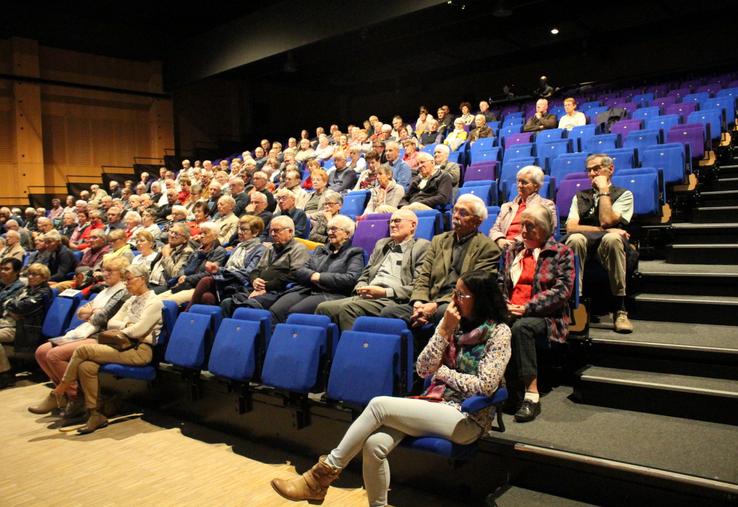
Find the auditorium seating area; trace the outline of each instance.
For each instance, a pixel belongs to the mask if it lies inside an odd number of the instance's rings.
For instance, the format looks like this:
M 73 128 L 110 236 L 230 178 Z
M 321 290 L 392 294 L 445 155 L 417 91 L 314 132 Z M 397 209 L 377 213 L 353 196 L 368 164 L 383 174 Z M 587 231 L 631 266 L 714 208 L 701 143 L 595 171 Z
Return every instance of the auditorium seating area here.
M 461 144 L 449 157 L 462 167 L 457 195 L 473 194 L 484 200 L 489 215 L 479 230 L 486 233 L 492 227 L 502 204 L 516 197 L 516 173 L 526 165 L 540 165 L 546 176 L 539 194 L 556 202 L 561 238 L 574 194 L 591 186 L 584 168 L 587 155 L 604 152 L 615 161 L 613 183 L 633 192 L 635 204 L 633 241 L 640 248 L 641 262 L 629 282 L 629 308 L 636 319 L 636 333 L 626 336 L 612 334 L 609 316 L 596 315 L 597 291 L 585 282 L 585 312 L 575 300 L 575 325 L 567 348 L 551 351 L 544 380 L 546 410 L 533 425 L 514 424 L 500 409 L 508 394 L 503 386 L 493 397 L 476 396 L 461 409 L 472 412 L 491 405 L 498 407 L 496 430 L 472 446 L 460 446 L 439 438 L 407 438 L 397 476 L 412 482 L 420 470 L 452 463 L 442 485 L 463 478 L 483 483 L 472 486 L 474 499 L 484 487 L 484 467 L 502 460 L 510 467 L 508 482 L 565 496 L 566 488 L 543 476 L 552 473 L 558 478 L 592 480 L 576 498 L 593 502 L 598 488 L 629 484 L 626 492 L 612 491 L 612 503 L 661 499 L 679 504 L 686 498 L 698 504 L 728 503 L 738 498 L 734 449 L 714 449 L 718 457 L 698 468 L 693 456 L 724 443 L 733 444 L 738 416 L 738 344 L 735 340 L 738 300 L 738 162 L 736 148 L 738 73 L 727 73 L 686 81 L 673 81 L 616 89 L 605 87 L 571 91 L 589 124 L 569 130 L 553 129 L 523 133 L 524 121 L 535 112 L 534 100 L 493 105 L 499 121 L 488 122 L 495 136 Z M 343 332 L 325 315 L 294 314 L 273 327 L 270 311 L 242 308 L 226 318 L 219 306 L 194 305 L 188 310 L 168 300 L 163 311 L 163 327 L 151 366 L 103 365 L 105 391 L 120 394 L 126 402 L 260 438 L 275 440 L 312 452 L 339 434 L 375 395 L 406 396 L 418 393 L 420 380 L 415 375 L 416 340 L 404 320 L 360 317 L 352 329 Z M 74 311 L 89 299 L 54 294 L 40 332 L 47 339 L 79 325 Z M 388 237 L 390 214 L 378 212 L 358 221 L 352 245 L 363 248 L 367 260 L 378 240 Z M 450 204 L 418 213 L 417 237 L 429 240 L 451 227 Z M 369 190 L 353 190 L 345 194 L 340 213 L 355 219 L 363 213 L 370 196 Z M 559 118 L 565 114 L 560 102 L 568 93 L 550 100 L 550 112 Z M 684 450 L 671 448 L 688 434 L 698 442 L 684 444 Z M 233 154 L 212 161 L 231 163 L 243 155 Z M 620 115 L 614 122 L 599 121 L 615 111 Z M 334 165 L 329 158 L 321 164 L 328 170 Z M 427 452 L 435 455 L 428 464 L 423 462 Z M 432 154 L 435 144 L 421 149 Z

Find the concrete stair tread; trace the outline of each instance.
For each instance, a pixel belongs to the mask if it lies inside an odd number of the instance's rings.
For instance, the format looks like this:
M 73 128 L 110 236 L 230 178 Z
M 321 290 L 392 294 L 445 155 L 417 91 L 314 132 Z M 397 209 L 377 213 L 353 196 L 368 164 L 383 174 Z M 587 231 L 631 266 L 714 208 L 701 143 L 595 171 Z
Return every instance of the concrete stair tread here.
M 582 381 L 597 382 L 646 388 L 674 391 L 697 394 L 734 398 L 738 400 L 738 381 L 695 376 L 659 373 L 637 370 L 618 369 L 599 366 L 590 366 L 581 372 L 580 377 Z
M 738 355 L 738 335 L 734 326 L 670 322 L 644 321 L 633 319 L 634 332 L 630 334 L 621 334 L 613 332 L 611 324 L 602 322 L 590 325 L 590 338 L 594 344 L 603 344 L 643 348 L 675 349 L 688 351 L 715 352 Z
M 738 210 L 738 206 L 699 206 L 695 208 L 696 210 L 713 211 L 736 211 Z
M 522 424 L 514 422 L 510 416 L 505 416 L 507 429 L 505 433 L 490 433 L 488 440 L 536 446 L 547 449 L 563 451 L 628 463 L 729 483 L 738 490 L 738 431 L 732 425 L 577 403 L 572 398 L 572 388 L 560 386 L 542 397 L 542 413 L 534 422 Z
M 704 223 L 682 222 L 676 222 L 672 224 L 672 229 L 686 229 L 690 230 L 695 229 L 717 229 L 734 228 L 738 228 L 738 223 Z
M 671 248 L 698 249 L 713 249 L 738 248 L 738 243 L 676 243 L 671 245 Z
M 710 276 L 731 277 L 738 276 L 738 265 L 734 265 L 718 264 L 714 265 L 698 264 L 674 264 L 668 263 L 663 260 L 643 260 L 639 262 L 638 271 L 644 275 L 651 276 Z
M 738 297 L 732 296 L 713 296 L 691 295 L 663 294 L 642 293 L 635 296 L 635 301 L 662 302 L 674 303 L 693 304 L 700 304 L 717 305 L 734 306 L 738 307 Z
M 581 507 L 595 505 L 570 499 L 516 486 L 512 486 L 495 499 L 495 504 L 499 507 L 518 507 L 524 505 L 545 505 L 551 507 Z
M 738 195 L 738 190 L 706 190 L 700 192 L 700 195 L 707 196 L 715 196 L 734 195 Z

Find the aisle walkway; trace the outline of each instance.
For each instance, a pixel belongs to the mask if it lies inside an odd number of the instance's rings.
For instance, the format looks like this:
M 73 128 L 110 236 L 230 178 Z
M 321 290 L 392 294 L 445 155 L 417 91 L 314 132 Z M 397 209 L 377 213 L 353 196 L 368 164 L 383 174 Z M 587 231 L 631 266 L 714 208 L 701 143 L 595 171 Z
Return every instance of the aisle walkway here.
M 295 467 L 280 460 L 295 459 L 284 452 L 267 448 L 202 428 L 184 427 L 187 434 L 201 433 L 200 440 L 184 436 L 180 428 L 160 426 L 138 419 L 121 422 L 87 436 L 76 436 L 48 428 L 57 418 L 32 415 L 25 409 L 30 402 L 39 399 L 49 390 L 45 385 L 27 383 L 0 391 L 0 470 L 0 504 L 5 507 L 16 506 L 128 505 L 145 506 L 257 506 L 306 505 L 282 501 L 272 490 L 268 480 L 276 476 L 288 477 Z M 355 487 L 331 488 L 324 506 L 366 506 L 366 494 L 360 486 L 360 477 L 346 473 L 341 482 Z M 397 505 L 450 505 L 449 501 L 420 496 L 414 491 L 395 489 L 390 500 Z M 233 453 L 233 444 L 245 454 L 260 457 L 258 461 Z M 298 458 L 301 471 L 310 464 Z M 230 445 L 222 443 L 227 438 Z

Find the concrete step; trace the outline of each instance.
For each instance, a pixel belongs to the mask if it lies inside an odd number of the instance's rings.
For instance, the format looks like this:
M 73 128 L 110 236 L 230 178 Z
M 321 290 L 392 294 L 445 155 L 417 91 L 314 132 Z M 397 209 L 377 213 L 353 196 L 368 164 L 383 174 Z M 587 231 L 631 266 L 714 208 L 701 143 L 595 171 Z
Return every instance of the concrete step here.
M 578 374 L 579 379 L 575 386 L 575 397 L 582 402 L 597 405 L 716 422 L 724 424 L 738 425 L 738 381 L 732 380 L 625 369 L 620 369 L 597 366 L 589 366 L 582 369 Z
M 534 422 L 521 424 L 506 418 L 507 431 L 503 433 L 493 432 L 479 444 L 484 453 L 492 443 L 491 449 L 512 465 L 512 482 L 515 486 L 533 489 L 557 496 L 600 505 L 693 505 L 727 504 L 738 497 L 738 455 L 734 452 L 738 442 L 738 433 L 734 426 L 577 402 L 570 388 L 561 386 L 541 397 L 542 413 Z M 523 503 L 522 505 L 547 505 Z
M 735 206 L 738 202 L 738 190 L 722 190 L 710 190 L 700 191 L 698 195 L 698 200 L 702 205 L 709 206 Z
M 738 263 L 738 243 L 705 243 L 679 244 L 675 243 L 667 247 L 666 256 L 667 263 L 680 264 L 734 264 Z
M 646 293 L 696 295 L 727 296 L 738 296 L 738 265 L 722 264 L 718 265 L 706 264 L 671 264 L 663 260 L 644 260 L 639 262 L 639 272 L 641 276 L 639 283 L 639 290 Z
M 645 320 L 675 322 L 687 322 L 738 326 L 738 297 L 720 296 L 712 296 L 640 293 L 634 297 L 634 309 L 633 314 L 637 319 Z
M 634 332 L 630 334 L 620 334 L 613 332 L 610 322 L 593 323 L 590 327 L 590 345 L 586 363 L 598 366 L 665 373 L 738 380 L 738 334 L 735 327 L 729 326 L 634 320 Z M 579 339 L 575 335 L 572 340 Z
M 721 177 L 714 181 L 705 184 L 705 190 L 738 190 L 738 177 Z
M 738 222 L 738 206 L 698 206 L 693 209 L 693 222 L 700 223 L 733 223 Z
M 738 223 L 702 223 L 678 222 L 671 225 L 671 234 L 673 238 L 672 243 L 683 244 L 706 243 L 738 243 Z

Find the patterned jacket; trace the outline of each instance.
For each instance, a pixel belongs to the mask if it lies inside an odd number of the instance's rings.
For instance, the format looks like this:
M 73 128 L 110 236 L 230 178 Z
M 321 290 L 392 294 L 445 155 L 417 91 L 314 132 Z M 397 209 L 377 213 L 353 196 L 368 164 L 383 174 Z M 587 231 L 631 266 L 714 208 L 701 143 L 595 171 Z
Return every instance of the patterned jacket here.
M 551 237 L 543 247 L 539 254 L 533 281 L 532 297 L 526 305 L 524 316 L 535 317 L 543 317 L 547 324 L 549 340 L 564 343 L 568 334 L 568 324 L 570 319 L 568 302 L 573 292 L 575 276 L 574 255 L 572 250 L 565 245 L 556 241 Z M 525 248 L 522 241 L 518 241 L 504 251 L 504 268 L 498 273 L 498 283 L 508 303 L 513 291 L 513 286 L 510 274 L 510 269 L 516 256 Z

